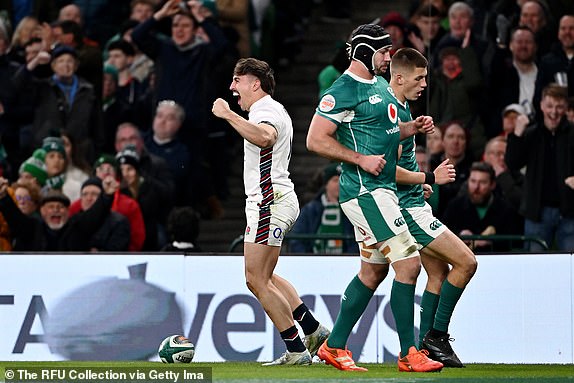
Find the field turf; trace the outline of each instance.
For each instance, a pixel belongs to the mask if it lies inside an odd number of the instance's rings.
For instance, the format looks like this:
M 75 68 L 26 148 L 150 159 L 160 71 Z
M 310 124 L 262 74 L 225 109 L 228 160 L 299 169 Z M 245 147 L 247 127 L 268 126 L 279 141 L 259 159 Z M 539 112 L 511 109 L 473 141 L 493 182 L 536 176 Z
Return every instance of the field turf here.
M 525 382 L 529 383 L 550 382 L 554 383 L 565 382 L 574 383 L 574 365 L 536 364 L 468 364 L 464 369 L 444 369 L 439 373 L 399 373 L 395 364 L 358 364 L 368 368 L 369 372 L 359 373 L 343 372 L 322 364 L 301 367 L 289 366 L 263 367 L 257 362 L 193 363 L 186 365 L 166 365 L 159 362 L 0 362 L 0 381 L 4 382 L 5 371 L 21 369 L 48 369 L 71 368 L 79 370 L 88 369 L 101 369 L 117 371 L 157 370 L 161 372 L 167 369 L 177 372 L 187 368 L 201 368 L 211 369 L 214 382 L 239 383 L 293 383 L 316 382 L 321 383 L 350 382 L 405 382 L 446 382 L 450 383 L 461 382 L 468 383 Z M 158 383 L 173 381 L 167 378 L 163 380 L 154 380 Z M 102 383 L 115 381 L 103 379 Z

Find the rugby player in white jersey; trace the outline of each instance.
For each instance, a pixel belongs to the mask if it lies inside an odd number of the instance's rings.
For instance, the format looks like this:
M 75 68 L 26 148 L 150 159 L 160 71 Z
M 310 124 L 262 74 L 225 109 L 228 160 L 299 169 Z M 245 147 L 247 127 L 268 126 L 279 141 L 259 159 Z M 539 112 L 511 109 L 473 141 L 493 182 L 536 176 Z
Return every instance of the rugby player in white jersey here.
M 272 98 L 275 86 L 273 71 L 266 62 L 251 58 L 238 60 L 235 68 L 230 89 L 238 99 L 238 103 L 242 110 L 249 112 L 248 120 L 231 110 L 227 102 L 219 97 L 214 103 L 212 110 L 215 116 L 226 120 L 244 139 L 244 185 L 247 198 L 245 208 L 247 223 L 244 238 L 244 254 L 246 283 L 251 292 L 255 295 L 276 327 L 285 343 L 287 351 L 277 359 L 263 365 L 311 365 L 313 355 L 329 334 L 329 330 L 320 324 L 302 301 L 291 283 L 274 273 L 285 234 L 292 228 L 299 214 L 299 203 L 289 176 L 288 166 L 290 161 L 293 132 L 292 121 L 284 107 Z M 298 322 L 306 336 L 304 340 L 300 338 L 294 319 Z

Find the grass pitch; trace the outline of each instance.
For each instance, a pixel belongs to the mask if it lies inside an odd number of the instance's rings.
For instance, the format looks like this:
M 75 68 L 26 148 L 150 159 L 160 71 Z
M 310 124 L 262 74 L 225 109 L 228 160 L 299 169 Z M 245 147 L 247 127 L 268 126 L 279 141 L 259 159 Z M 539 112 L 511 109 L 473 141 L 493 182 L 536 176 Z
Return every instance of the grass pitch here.
M 446 382 L 450 383 L 461 382 L 467 383 L 524 382 L 529 383 L 548 382 L 553 383 L 570 382 L 574 383 L 574 365 L 536 364 L 470 364 L 461 369 L 444 369 L 439 373 L 399 373 L 395 364 L 358 364 L 369 369 L 369 372 L 344 372 L 323 364 L 315 364 L 311 366 L 286 366 L 262 367 L 259 362 L 192 363 L 184 365 L 164 364 L 157 362 L 0 362 L 0 381 L 4 382 L 7 371 L 25 370 L 36 371 L 40 369 L 75 369 L 81 371 L 85 369 L 102 369 L 110 371 L 142 371 L 147 370 L 168 371 L 182 371 L 187 368 L 208 369 L 212 374 L 212 382 L 239 383 L 304 383 L 308 382 L 329 383 L 342 382 L 346 383 L 359 382 L 396 382 L 403 383 L 420 382 Z M 153 379 L 156 383 L 173 382 L 193 382 L 193 380 L 182 380 L 181 376 L 176 380 L 169 376 L 164 379 Z M 61 382 L 64 380 L 41 380 L 27 380 L 27 382 Z M 102 383 L 117 382 L 113 378 L 97 380 Z M 26 380 L 6 380 L 10 382 L 23 382 Z M 73 380 L 78 383 L 83 380 Z

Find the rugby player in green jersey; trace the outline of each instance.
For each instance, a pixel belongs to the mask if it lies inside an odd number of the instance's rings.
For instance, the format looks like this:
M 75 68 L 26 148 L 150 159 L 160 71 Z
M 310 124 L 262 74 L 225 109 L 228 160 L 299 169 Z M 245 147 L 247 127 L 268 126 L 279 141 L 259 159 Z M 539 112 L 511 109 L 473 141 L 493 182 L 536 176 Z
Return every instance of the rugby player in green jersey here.
M 346 288 L 339 313 L 331 334 L 316 354 L 327 363 L 341 370 L 362 371 L 367 369 L 356 366 L 346 346 L 348 336 L 366 308 L 376 289 L 386 276 L 391 263 L 395 272 L 390 301 L 397 328 L 402 349 L 399 355 L 399 370 L 420 372 L 439 371 L 443 367 L 442 363 L 428 359 L 426 351 L 419 351 L 415 345 L 414 328 L 414 307 L 415 285 L 421 266 L 418 246 L 409 232 L 398 203 L 395 178 L 399 141 L 420 132 L 432 132 L 434 128 L 432 118 L 424 116 L 399 126 L 397 101 L 385 79 L 379 76 L 385 72 L 390 61 L 391 40 L 389 34 L 379 25 L 361 25 L 352 32 L 350 44 L 350 66 L 323 95 L 311 122 L 307 138 L 307 149 L 325 157 L 342 162 L 342 173 L 340 177 L 340 198 L 341 208 L 354 226 L 357 240 L 361 243 L 361 264 L 359 273 Z
M 421 260 L 429 278 L 421 302 L 420 347 L 429 351 L 429 355 L 432 359 L 442 362 L 445 367 L 464 367 L 449 343 L 448 326 L 454 309 L 466 286 L 475 273 L 477 266 L 476 258 L 468 246 L 433 216 L 431 207 L 425 202 L 422 184 L 438 183 L 442 184 L 454 181 L 455 174 L 454 167 L 446 160 L 432 173 L 420 172 L 416 161 L 414 136 L 401 141 L 401 152 L 397 165 L 397 195 L 403 216 L 410 232 L 421 247 Z M 398 101 L 398 119 L 403 122 L 412 120 L 408 101 L 416 100 L 426 86 L 427 60 L 420 52 L 411 48 L 402 48 L 396 52 L 391 61 L 390 67 L 391 75 L 390 85 Z

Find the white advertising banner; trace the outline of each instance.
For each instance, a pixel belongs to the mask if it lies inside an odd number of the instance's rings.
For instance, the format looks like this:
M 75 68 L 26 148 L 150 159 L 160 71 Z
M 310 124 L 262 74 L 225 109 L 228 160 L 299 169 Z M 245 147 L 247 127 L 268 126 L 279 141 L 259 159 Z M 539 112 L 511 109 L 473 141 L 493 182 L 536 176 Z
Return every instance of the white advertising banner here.
M 232 255 L 66 255 L 23 255 L 8 254 L 0 256 L 0 360 L 157 360 L 156 353 L 160 341 L 168 335 L 180 333 L 189 337 L 196 345 L 195 361 L 255 360 L 268 361 L 284 352 L 284 346 L 272 324 L 245 285 L 242 256 Z M 571 254 L 479 256 L 478 271 L 466 290 L 454 313 L 450 328 L 454 348 L 464 363 L 574 363 L 574 262 Z M 339 310 L 341 296 L 347 284 L 358 270 L 359 260 L 355 257 L 329 256 L 281 256 L 276 272 L 291 281 L 315 316 L 328 327 L 332 326 Z M 393 276 L 392 271 L 379 289 L 349 339 L 349 348 L 360 362 L 396 361 L 399 344 L 389 303 L 390 288 Z M 419 303 L 426 279 L 423 271 L 417 285 L 416 299 Z M 418 305 L 414 322 L 418 326 Z

